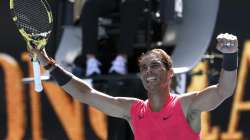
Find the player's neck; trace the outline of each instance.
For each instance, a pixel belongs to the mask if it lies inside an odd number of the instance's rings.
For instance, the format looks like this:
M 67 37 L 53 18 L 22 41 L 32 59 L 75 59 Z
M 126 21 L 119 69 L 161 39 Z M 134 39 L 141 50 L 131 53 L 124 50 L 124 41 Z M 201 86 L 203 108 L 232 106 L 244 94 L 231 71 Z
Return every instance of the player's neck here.
M 170 93 L 169 89 L 166 93 L 166 91 L 160 94 L 159 93 L 157 94 L 153 94 L 151 93 L 148 97 L 150 109 L 154 112 L 158 112 L 162 109 L 169 98 L 170 97 Z

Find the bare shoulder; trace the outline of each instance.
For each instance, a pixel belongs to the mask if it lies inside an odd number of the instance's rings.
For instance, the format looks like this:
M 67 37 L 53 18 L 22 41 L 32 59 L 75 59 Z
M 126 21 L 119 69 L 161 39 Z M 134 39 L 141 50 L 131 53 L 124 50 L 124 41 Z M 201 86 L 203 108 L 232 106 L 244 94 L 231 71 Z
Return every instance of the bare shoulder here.
M 190 92 L 182 94 L 178 96 L 179 99 L 182 104 L 186 105 L 190 104 L 195 97 L 199 94 L 199 91 L 192 91 L 194 92 Z
M 130 117 L 130 112 L 132 104 L 137 101 L 141 101 L 139 99 L 130 97 L 115 97 L 93 89 L 94 90 L 90 92 L 92 93 L 87 95 L 82 99 L 84 100 L 83 102 L 94 107 L 98 109 L 107 115 L 114 117 L 121 118 L 128 120 Z
M 125 97 L 115 97 L 118 102 L 121 102 L 117 104 L 120 104 L 121 108 L 123 108 L 125 114 L 124 115 L 124 116 L 120 117 L 128 121 L 130 121 L 131 115 L 131 110 L 132 106 L 135 102 L 135 104 L 142 102 L 143 101 L 137 98 Z
M 129 97 L 115 97 L 113 98 L 122 104 L 126 104 L 126 106 L 130 109 L 133 103 L 138 102 L 139 102 L 143 101 L 137 98 Z

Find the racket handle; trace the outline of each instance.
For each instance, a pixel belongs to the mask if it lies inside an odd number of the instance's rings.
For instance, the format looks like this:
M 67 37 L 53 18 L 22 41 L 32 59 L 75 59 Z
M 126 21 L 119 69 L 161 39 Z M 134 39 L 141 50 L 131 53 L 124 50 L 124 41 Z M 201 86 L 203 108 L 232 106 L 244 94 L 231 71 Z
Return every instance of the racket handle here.
M 41 92 L 43 90 L 42 83 L 40 77 L 40 66 L 38 61 L 33 61 L 35 60 L 32 61 L 33 67 L 34 77 L 35 91 L 37 92 Z

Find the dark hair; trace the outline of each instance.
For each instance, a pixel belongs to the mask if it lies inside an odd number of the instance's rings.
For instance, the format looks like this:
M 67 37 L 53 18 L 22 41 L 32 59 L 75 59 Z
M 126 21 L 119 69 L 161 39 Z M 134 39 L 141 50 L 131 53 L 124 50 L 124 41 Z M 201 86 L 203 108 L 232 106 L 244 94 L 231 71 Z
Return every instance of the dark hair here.
M 147 53 L 142 53 L 139 58 L 138 61 L 139 65 L 141 64 L 142 58 L 148 55 L 153 54 L 159 57 L 161 61 L 165 66 L 168 71 L 171 67 L 172 69 L 172 60 L 171 58 L 164 50 L 160 49 L 153 49 L 146 52 Z

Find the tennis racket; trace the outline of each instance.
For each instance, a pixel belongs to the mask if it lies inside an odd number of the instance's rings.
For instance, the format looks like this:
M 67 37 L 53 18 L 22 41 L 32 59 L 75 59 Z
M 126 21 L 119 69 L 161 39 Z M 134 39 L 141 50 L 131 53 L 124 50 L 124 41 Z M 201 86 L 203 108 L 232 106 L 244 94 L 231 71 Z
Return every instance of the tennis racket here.
M 10 11 L 13 21 L 14 21 L 19 32 L 25 40 L 27 44 L 27 48 L 28 50 L 34 48 L 41 50 L 44 49 L 44 48 L 47 43 L 53 27 L 53 19 L 51 10 L 49 5 L 47 1 L 45 0 L 9 0 L 9 5 Z M 33 65 L 35 91 L 40 92 L 43 90 L 42 84 L 40 76 L 40 66 L 36 55 L 34 53 L 31 60 Z

